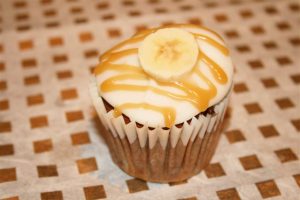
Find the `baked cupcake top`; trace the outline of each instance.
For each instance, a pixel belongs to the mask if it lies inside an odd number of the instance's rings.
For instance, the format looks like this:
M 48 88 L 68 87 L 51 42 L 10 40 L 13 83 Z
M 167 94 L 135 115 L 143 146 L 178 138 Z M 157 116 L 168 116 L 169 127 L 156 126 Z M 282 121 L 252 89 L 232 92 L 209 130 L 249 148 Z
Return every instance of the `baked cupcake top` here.
M 209 29 L 204 27 L 186 24 L 172 25 L 141 31 L 107 51 L 100 58 L 101 63 L 96 67 L 95 72 L 99 93 L 108 103 L 114 107 L 114 115 L 117 116 L 123 113 L 133 121 L 153 127 L 167 127 L 184 122 L 203 111 L 219 102 L 226 96 L 230 89 L 232 83 L 233 67 L 229 53 L 222 38 L 216 33 Z

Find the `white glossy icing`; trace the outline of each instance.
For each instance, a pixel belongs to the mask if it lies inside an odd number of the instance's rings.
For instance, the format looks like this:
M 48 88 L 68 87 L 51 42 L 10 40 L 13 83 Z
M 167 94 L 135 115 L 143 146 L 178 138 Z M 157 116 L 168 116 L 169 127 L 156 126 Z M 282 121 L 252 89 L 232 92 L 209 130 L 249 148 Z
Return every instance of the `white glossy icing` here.
M 188 120 L 199 113 L 199 110 L 192 103 L 185 101 L 180 101 L 163 96 L 148 90 L 144 92 L 138 91 L 131 91 L 119 90 L 107 92 L 102 92 L 99 87 L 99 92 L 102 97 L 114 107 L 127 103 L 147 103 L 158 106 L 166 106 L 174 108 L 176 111 L 175 125 Z M 207 64 L 202 61 L 199 62 L 197 66 L 200 70 L 214 85 L 217 91 L 216 95 L 209 101 L 208 107 L 215 105 L 225 97 L 231 87 L 233 72 L 233 66 L 229 55 L 224 55 L 214 46 L 205 41 L 206 40 L 197 39 L 199 50 L 203 52 L 211 59 L 221 66 L 227 77 L 228 81 L 224 84 L 220 84 L 213 76 Z M 122 112 L 132 120 L 144 124 L 148 124 L 149 127 L 165 126 L 164 118 L 161 113 L 146 109 L 126 109 Z M 149 77 L 149 80 L 121 80 L 117 82 L 138 85 L 152 86 L 166 90 L 178 94 L 182 94 L 182 92 L 177 89 L 168 87 L 159 86 L 153 78 Z M 138 54 L 132 54 L 112 62 L 112 63 L 133 65 L 141 68 L 139 61 Z M 225 46 L 224 42 L 214 34 L 200 27 L 195 28 L 183 28 L 183 29 L 192 33 L 196 33 L 206 35 Z M 96 76 L 97 85 L 100 86 L 107 79 L 123 72 L 109 70 Z M 204 88 L 208 88 L 205 82 L 196 75 L 191 78 L 197 83 L 197 87 Z M 141 42 L 137 42 L 137 43 L 126 45 L 114 51 L 115 52 L 131 48 L 138 48 Z

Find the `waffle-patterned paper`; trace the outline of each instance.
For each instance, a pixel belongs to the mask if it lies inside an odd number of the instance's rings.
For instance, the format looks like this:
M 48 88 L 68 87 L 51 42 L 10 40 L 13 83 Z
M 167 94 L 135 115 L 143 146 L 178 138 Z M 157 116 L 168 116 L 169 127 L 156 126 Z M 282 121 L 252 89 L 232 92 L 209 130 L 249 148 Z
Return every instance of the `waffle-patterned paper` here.
M 296 0 L 202 0 L 61 0 L 1 0 L 0 5 L 0 199 L 19 200 L 130 199 L 175 199 L 195 200 L 209 199 L 216 200 L 239 199 L 299 199 L 300 189 L 300 56 L 300 2 Z M 92 105 L 88 90 L 91 72 L 98 61 L 99 54 L 139 30 L 149 27 L 172 23 L 185 23 L 200 24 L 210 27 L 222 35 L 230 48 L 236 72 L 233 93 L 225 119 L 226 125 L 211 163 L 201 174 L 180 183 L 156 184 L 142 181 L 129 176 L 121 171 L 112 161 L 99 129 L 99 120 Z

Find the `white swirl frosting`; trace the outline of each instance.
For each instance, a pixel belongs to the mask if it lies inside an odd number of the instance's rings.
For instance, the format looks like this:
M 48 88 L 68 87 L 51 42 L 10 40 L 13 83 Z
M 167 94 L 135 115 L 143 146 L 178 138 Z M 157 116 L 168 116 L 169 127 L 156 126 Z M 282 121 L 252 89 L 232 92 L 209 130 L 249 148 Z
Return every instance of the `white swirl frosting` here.
M 207 90 L 212 86 L 209 86 L 208 81 L 212 84 L 216 91 L 215 93 L 204 106 L 201 110 L 190 101 L 180 100 L 149 89 L 141 90 L 127 90 L 122 88 L 109 91 L 104 91 L 100 88 L 106 81 L 112 78 L 127 73 L 122 70 L 118 70 L 109 67 L 105 70 L 101 70 L 103 63 L 108 63 L 119 66 L 126 65 L 134 66 L 138 68 L 142 69 L 137 52 L 132 52 L 128 54 L 123 52 L 127 50 L 139 48 L 142 41 L 140 36 L 147 34 L 147 31 L 139 33 L 132 37 L 128 42 L 124 42 L 111 49 L 110 51 L 103 55 L 102 62 L 97 67 L 95 71 L 97 83 L 99 87 L 99 94 L 110 104 L 114 107 L 118 107 L 128 103 L 153 105 L 157 108 L 173 108 L 175 115 L 172 125 L 181 123 L 190 119 L 199 113 L 221 101 L 227 94 L 232 84 L 233 68 L 232 62 L 222 38 L 212 31 L 204 27 L 189 25 L 176 25 L 177 28 L 180 28 L 194 34 L 198 44 L 199 52 L 207 59 L 200 59 L 194 67 L 202 76 L 197 75 L 194 69 L 187 77 L 188 81 L 194 86 L 203 90 Z M 159 126 L 164 127 L 168 125 L 163 114 L 154 109 L 148 109 L 144 107 L 131 107 L 121 111 L 132 120 L 142 124 L 146 124 L 151 127 L 155 127 Z M 185 95 L 185 92 L 171 85 L 165 85 L 159 84 L 157 80 L 150 76 L 146 76 L 146 78 L 132 79 L 122 79 L 114 81 L 119 85 L 145 86 L 145 88 L 154 88 L 178 95 Z M 219 67 L 226 77 L 226 81 L 220 82 L 214 73 L 215 66 Z M 110 61 L 106 58 L 113 54 L 116 57 Z M 205 95 L 198 96 L 200 103 L 202 98 L 207 99 Z M 118 52 L 122 52 L 123 56 L 118 56 Z M 151 29 L 152 32 L 158 29 Z M 102 72 L 97 74 L 97 70 Z M 136 41 L 132 42 L 135 38 Z

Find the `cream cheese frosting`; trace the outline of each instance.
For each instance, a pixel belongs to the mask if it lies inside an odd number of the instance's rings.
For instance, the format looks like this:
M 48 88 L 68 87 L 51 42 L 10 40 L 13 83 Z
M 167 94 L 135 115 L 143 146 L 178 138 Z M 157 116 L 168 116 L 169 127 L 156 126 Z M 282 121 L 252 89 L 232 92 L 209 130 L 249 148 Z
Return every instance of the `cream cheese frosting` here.
M 139 32 L 131 38 L 117 45 L 102 55 L 100 61 L 102 62 L 96 67 L 95 72 L 99 95 L 115 108 L 115 115 L 123 113 L 133 121 L 152 127 L 167 127 L 187 121 L 197 114 L 218 103 L 225 97 L 231 88 L 233 72 L 233 65 L 228 51 L 222 38 L 214 32 L 204 27 L 192 25 L 173 25 L 170 27 L 176 27 L 193 34 L 197 43 L 199 52 L 199 58 L 192 71 L 176 81 L 163 82 L 150 75 L 143 70 L 138 53 L 138 49 L 145 38 L 156 31 L 167 27 L 162 27 Z

